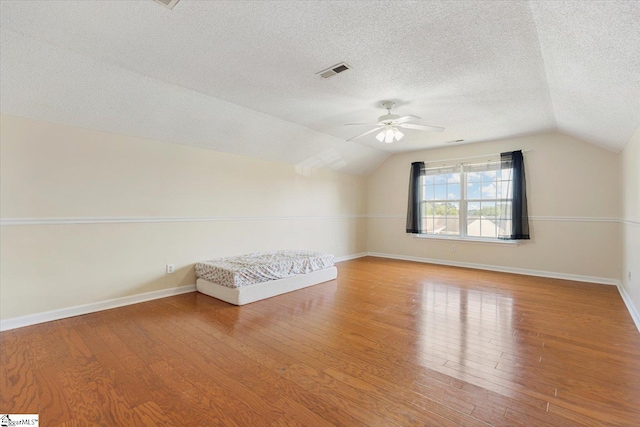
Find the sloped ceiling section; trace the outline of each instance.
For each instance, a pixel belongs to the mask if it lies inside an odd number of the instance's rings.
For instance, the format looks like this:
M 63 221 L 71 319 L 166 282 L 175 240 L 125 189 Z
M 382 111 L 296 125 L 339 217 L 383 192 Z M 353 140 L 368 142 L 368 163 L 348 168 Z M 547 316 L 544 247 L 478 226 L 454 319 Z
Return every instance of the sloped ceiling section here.
M 305 175 L 313 168 L 326 168 L 351 174 L 364 175 L 388 157 L 386 153 L 354 143 L 349 143 L 327 134 L 188 89 L 135 73 L 119 67 L 8 31 L 3 29 L 1 44 L 0 78 L 2 82 L 0 97 L 3 113 L 53 122 L 182 144 L 293 164 L 300 167 Z
M 609 2 L 601 1 L 568 2 L 560 1 L 533 1 L 531 7 L 537 28 L 556 120 L 560 131 L 600 146 L 617 152 L 622 150 L 640 124 L 640 1 Z
M 119 2 L 91 1 L 1 1 L 0 104 L 4 113 L 151 138 L 312 167 L 326 167 L 353 174 L 367 174 L 392 153 L 442 146 L 448 141 L 462 139 L 467 143 L 558 130 L 614 151 L 622 149 L 640 123 L 640 2 L 534 2 L 519 1 L 401 2 L 242 2 L 181 0 L 171 11 L 150 0 Z M 408 130 L 401 143 L 380 144 L 372 134 L 349 143 L 345 140 L 368 129 L 342 126 L 351 122 L 376 122 L 383 99 L 397 102 L 394 113 L 422 116 L 420 123 L 446 127 L 444 134 Z M 344 60 L 353 68 L 325 81 L 314 73 Z

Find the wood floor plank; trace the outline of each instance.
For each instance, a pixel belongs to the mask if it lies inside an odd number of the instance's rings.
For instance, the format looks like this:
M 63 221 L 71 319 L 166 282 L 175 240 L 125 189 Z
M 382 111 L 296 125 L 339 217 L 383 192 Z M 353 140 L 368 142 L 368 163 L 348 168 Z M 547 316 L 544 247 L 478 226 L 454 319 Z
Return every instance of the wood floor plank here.
M 149 427 L 162 426 L 173 427 L 177 427 L 168 417 L 156 403 L 152 401 L 149 401 L 135 407 L 133 410 L 137 415 L 140 422 L 139 426 Z
M 276 404 L 283 412 L 285 414 L 296 420 L 300 425 L 311 426 L 332 426 L 333 424 L 324 419 L 321 415 L 310 410 L 303 405 L 289 397 L 285 396 L 276 402 Z M 280 422 L 281 418 L 276 421 Z
M 8 351 L 3 353 L 2 365 L 0 368 L 0 402 L 2 406 L 0 412 L 7 413 L 34 413 L 34 410 L 40 407 L 39 394 L 39 390 L 35 375 L 35 369 L 30 362 L 29 350 L 19 341 L 12 343 L 13 351 Z M 5 409 L 16 409 L 11 412 Z
M 270 340 L 263 342 L 244 334 L 239 337 L 232 338 L 223 334 L 216 328 L 211 328 L 210 324 L 191 318 L 192 323 L 230 345 L 234 346 L 257 362 L 284 376 L 286 371 L 296 362 L 290 355 L 271 346 L 274 342 Z M 321 414 L 326 419 L 336 425 L 347 425 L 352 426 L 365 425 L 346 413 L 339 407 L 328 404 L 322 397 L 308 392 L 295 384 L 291 384 L 287 389 L 287 397 L 295 398 L 295 401 L 303 403 L 307 408 Z M 309 363 L 309 358 L 303 360 Z
M 55 372 L 50 368 L 35 369 L 35 382 L 38 386 L 40 399 L 37 406 L 38 412 L 43 412 L 47 414 L 47 423 L 51 425 L 57 425 L 72 419 L 72 414 L 66 399 L 66 391 L 62 385 Z
M 221 366 L 226 361 L 217 359 L 212 347 L 204 345 L 192 337 L 188 336 L 181 330 L 173 329 L 171 323 L 166 320 L 162 322 L 144 322 L 145 329 L 165 345 L 163 352 L 163 356 L 168 363 L 205 395 L 222 402 L 224 407 L 225 399 L 228 400 L 227 405 L 248 414 L 257 411 L 261 413 L 263 420 L 279 418 L 282 414 L 274 410 L 273 406 L 241 381 L 225 373 Z M 199 394 L 187 393 L 186 395 L 197 398 Z

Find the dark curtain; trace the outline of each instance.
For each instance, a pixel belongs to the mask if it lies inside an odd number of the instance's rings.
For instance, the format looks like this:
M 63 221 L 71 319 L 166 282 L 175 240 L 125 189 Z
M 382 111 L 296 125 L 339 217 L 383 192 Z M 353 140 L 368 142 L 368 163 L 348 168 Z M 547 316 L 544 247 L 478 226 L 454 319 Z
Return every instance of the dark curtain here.
M 420 184 L 420 179 L 424 172 L 425 166 L 424 162 L 415 162 L 411 164 L 409 188 L 406 233 L 420 234 L 425 232 L 422 227 L 422 212 L 423 206 L 421 194 L 422 189 Z
M 512 198 L 511 221 L 511 230 L 506 230 L 504 235 L 500 236 L 501 239 L 514 240 L 525 240 L 530 239 L 529 230 L 526 189 L 526 184 L 525 171 L 522 151 L 518 151 L 501 153 L 501 157 L 502 169 L 512 169 Z

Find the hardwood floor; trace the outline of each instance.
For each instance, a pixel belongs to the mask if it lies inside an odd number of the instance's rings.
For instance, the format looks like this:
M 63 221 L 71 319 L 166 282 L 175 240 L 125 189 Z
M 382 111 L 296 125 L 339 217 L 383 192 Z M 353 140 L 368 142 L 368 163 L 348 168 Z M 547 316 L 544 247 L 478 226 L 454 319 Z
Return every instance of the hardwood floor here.
M 449 426 L 565 426 L 640 425 L 640 337 L 615 287 L 366 257 L 338 264 L 339 279 L 238 308 L 196 292 L 1 333 L 1 413 L 39 413 L 42 426 L 295 426 L 299 425 L 386 426 L 392 425 Z

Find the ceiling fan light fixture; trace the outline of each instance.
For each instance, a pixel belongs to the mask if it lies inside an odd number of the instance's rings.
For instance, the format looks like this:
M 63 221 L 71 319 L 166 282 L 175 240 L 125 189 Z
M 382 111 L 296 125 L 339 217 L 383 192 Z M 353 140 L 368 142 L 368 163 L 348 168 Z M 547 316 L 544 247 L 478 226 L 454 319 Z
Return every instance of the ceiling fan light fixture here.
M 390 128 L 385 131 L 385 143 L 392 143 L 394 140 L 395 136 L 392 128 Z
M 404 134 L 395 127 L 387 126 L 386 128 L 376 135 L 376 138 L 379 142 L 392 143 L 395 141 L 399 141 L 403 138 Z

